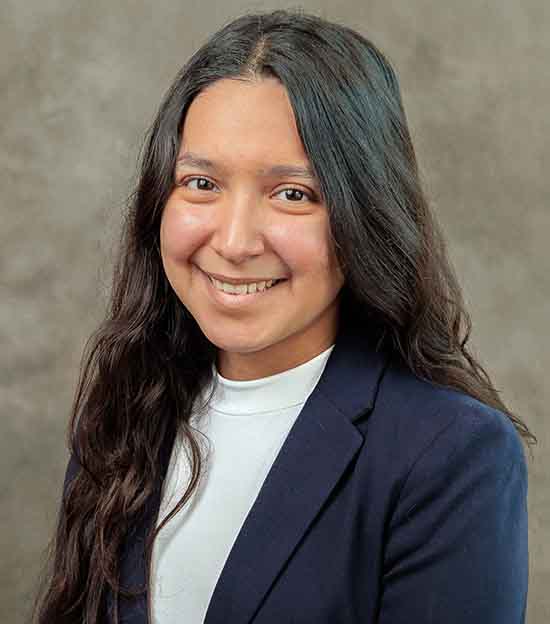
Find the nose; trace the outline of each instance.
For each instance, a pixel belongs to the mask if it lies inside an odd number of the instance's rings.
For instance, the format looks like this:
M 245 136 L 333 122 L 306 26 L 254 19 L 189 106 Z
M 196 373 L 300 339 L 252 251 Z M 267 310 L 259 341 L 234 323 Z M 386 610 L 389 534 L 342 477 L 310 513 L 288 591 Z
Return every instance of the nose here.
M 253 256 L 261 255 L 264 250 L 264 244 L 259 215 L 258 207 L 251 204 L 253 200 L 249 198 L 224 204 L 220 209 L 214 233 L 211 239 L 211 245 L 218 254 L 231 262 L 238 264 Z

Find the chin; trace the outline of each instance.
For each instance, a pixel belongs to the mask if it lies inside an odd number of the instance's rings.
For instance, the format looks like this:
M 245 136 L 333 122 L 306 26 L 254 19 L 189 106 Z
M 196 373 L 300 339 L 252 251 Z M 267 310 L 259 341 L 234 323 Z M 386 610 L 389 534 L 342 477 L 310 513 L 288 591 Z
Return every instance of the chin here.
M 211 343 L 221 350 L 232 353 L 248 353 L 257 351 L 262 349 L 269 345 L 263 343 L 263 341 L 256 336 L 252 336 L 248 335 L 240 338 L 233 332 L 229 329 L 225 333 L 221 328 L 201 327 L 202 331 Z

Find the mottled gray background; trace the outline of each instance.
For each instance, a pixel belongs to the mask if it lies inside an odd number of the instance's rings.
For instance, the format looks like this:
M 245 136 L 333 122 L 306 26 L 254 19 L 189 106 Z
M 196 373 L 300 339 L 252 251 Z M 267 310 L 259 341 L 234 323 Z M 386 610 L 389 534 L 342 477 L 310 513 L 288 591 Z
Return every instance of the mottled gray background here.
M 166 87 L 187 58 L 217 27 L 246 10 L 291 6 L 285 3 L 146 0 L 2 0 L 0 7 L 1 244 L 0 249 L 0 423 L 0 621 L 12 624 L 24 622 L 43 552 L 54 525 L 66 462 L 65 431 L 84 343 L 102 315 L 121 209 L 134 180 L 138 148 Z M 529 466 L 530 556 L 529 623 L 540 624 L 550 622 L 550 505 L 548 453 L 550 428 L 545 418 L 550 396 L 547 378 L 550 362 L 547 324 L 550 314 L 549 190 L 550 4 L 547 0 L 393 0 L 352 0 L 337 3 L 328 1 L 305 2 L 300 6 L 356 28 L 379 45 L 396 67 L 428 194 L 448 236 L 450 251 L 459 273 L 474 322 L 472 342 L 505 399 L 525 420 L 541 441 Z

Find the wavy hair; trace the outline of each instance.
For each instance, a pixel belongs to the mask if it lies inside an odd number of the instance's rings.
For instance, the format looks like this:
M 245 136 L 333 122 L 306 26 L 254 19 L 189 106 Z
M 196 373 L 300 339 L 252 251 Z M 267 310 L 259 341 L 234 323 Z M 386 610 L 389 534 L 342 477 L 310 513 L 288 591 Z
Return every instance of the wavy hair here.
M 341 317 L 377 332 L 380 340 L 420 378 L 439 385 L 455 388 L 506 414 L 528 446 L 538 441 L 524 423 L 504 405 L 485 370 L 468 348 L 471 321 L 439 227 L 423 190 L 395 71 L 374 43 L 350 28 L 295 9 L 243 15 L 223 26 L 185 63 L 165 95 L 145 141 L 140 158 L 140 174 L 126 211 L 106 316 L 85 346 L 69 426 L 69 445 L 79 468 L 64 492 L 56 531 L 51 541 L 48 564 L 34 608 L 34 617 L 39 624 L 78 624 L 102 621 L 102 606 L 108 590 L 117 596 L 134 595 L 134 591 L 120 586 L 119 554 L 126 534 L 137 521 L 160 480 L 162 446 L 178 431 L 189 446 L 192 479 L 183 497 L 159 526 L 151 528 L 146 546 L 149 567 L 154 537 L 192 495 L 201 474 L 201 450 L 189 421 L 193 405 L 204 388 L 212 383 L 216 351 L 169 285 L 160 256 L 159 233 L 162 210 L 174 186 L 174 169 L 187 108 L 199 92 L 220 79 L 258 80 L 265 76 L 275 77 L 286 87 L 306 154 L 317 177 L 328 212 L 335 252 L 346 277 L 341 298 Z

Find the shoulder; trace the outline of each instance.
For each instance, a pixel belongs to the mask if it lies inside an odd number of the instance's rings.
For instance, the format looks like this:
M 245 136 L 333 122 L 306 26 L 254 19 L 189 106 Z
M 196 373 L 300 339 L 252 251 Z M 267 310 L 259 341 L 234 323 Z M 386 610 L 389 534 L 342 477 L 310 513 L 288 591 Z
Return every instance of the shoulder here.
M 363 425 L 365 438 L 362 476 L 368 497 L 370 530 L 382 542 L 380 560 L 384 588 L 381 618 L 384 622 L 424 621 L 467 622 L 519 622 L 524 611 L 528 574 L 527 473 L 521 438 L 507 415 L 459 391 L 420 380 L 405 370 L 390 366 L 381 381 L 374 409 Z
M 368 435 L 392 462 L 402 478 L 425 465 L 427 470 L 451 471 L 455 464 L 490 468 L 501 472 L 514 466 L 526 481 L 526 467 L 522 441 L 514 425 L 505 413 L 453 388 L 442 387 L 418 378 L 410 371 L 400 366 L 390 365 L 381 381 L 375 406 L 368 423 Z

